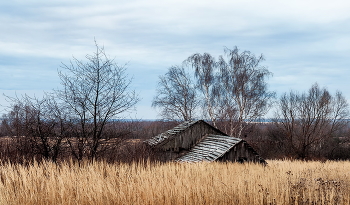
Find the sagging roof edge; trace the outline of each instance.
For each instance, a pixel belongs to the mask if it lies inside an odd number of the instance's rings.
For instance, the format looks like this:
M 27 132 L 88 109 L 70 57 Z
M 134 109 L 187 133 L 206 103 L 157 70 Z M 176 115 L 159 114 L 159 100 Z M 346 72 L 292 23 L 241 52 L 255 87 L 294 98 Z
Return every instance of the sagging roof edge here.
M 193 121 L 185 121 L 179 124 L 173 128 L 159 134 L 151 138 L 144 141 L 144 143 L 145 143 L 153 147 L 158 146 L 164 145 L 165 144 L 172 139 L 177 135 L 181 133 L 187 129 L 195 125 L 195 124 L 202 123 L 200 122 L 204 123 L 209 126 L 216 131 L 222 135 L 227 136 L 229 136 L 228 135 L 212 125 L 203 120 L 197 120 Z M 169 136 L 163 140 L 162 140 L 155 144 L 150 144 L 149 141 L 151 141 L 159 136 L 162 135 Z M 185 128 L 180 131 L 175 134 L 171 134 L 169 133 L 174 132 L 174 130 L 183 124 L 184 124 L 187 123 L 190 125 L 183 127 Z

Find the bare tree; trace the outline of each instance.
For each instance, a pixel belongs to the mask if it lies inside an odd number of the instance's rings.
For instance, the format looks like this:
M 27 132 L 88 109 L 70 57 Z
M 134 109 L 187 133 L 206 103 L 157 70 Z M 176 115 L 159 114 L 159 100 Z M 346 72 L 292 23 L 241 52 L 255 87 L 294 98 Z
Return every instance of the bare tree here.
M 180 119 L 186 121 L 190 120 L 194 118 L 194 114 L 199 102 L 196 95 L 196 90 L 190 76 L 183 67 L 176 66 L 172 66 L 164 76 L 159 76 L 160 80 L 158 85 L 157 94 L 153 100 L 152 106 L 161 109 L 161 116 L 166 119 L 174 120 L 178 120 Z
M 204 99 L 202 104 L 202 108 L 204 112 L 204 116 L 208 116 L 211 120 L 216 127 L 216 123 L 217 117 L 218 119 L 217 113 L 219 110 L 217 104 L 216 97 L 217 83 L 218 81 L 216 77 L 217 69 L 218 71 L 216 59 L 208 53 L 200 54 L 201 53 L 196 53 L 187 58 L 184 62 L 185 65 L 189 64 L 195 69 L 194 74 L 197 81 L 197 87 L 202 94 Z
M 74 58 L 69 64 L 62 64 L 63 71 L 59 71 L 59 76 L 64 89 L 56 91 L 57 95 L 71 115 L 69 118 L 75 121 L 75 136 L 69 140 L 73 155 L 79 160 L 87 156 L 91 159 L 96 157 L 101 144 L 101 141 L 104 137 L 104 130 L 106 125 L 112 120 L 119 117 L 120 114 L 131 109 L 139 100 L 135 92 L 129 89 L 131 81 L 125 73 L 127 67 L 117 65 L 114 61 L 107 56 L 103 47 L 99 47 L 95 40 L 96 51 L 91 55 L 86 55 L 86 62 Z
M 328 139 L 335 137 L 335 133 L 341 129 L 343 129 L 346 124 L 346 119 L 349 115 L 347 102 L 340 92 L 338 92 L 332 96 L 326 88 L 321 89 L 318 84 L 314 84 L 307 93 L 300 94 L 292 90 L 289 94 L 286 93 L 281 97 L 277 105 L 275 125 L 283 132 L 285 137 L 283 141 L 284 145 L 287 149 L 287 154 L 303 159 L 308 157 L 322 148 Z
M 260 65 L 264 59 L 262 55 L 258 57 L 248 51 L 239 52 L 238 48 L 236 47 L 232 50 L 225 48 L 225 55 L 219 57 L 218 64 L 219 69 L 218 84 L 215 95 L 220 108 L 220 118 L 228 122 L 229 129 L 227 129 L 228 133 L 232 136 L 240 137 L 247 123 L 251 122 L 265 115 L 271 106 L 271 101 L 274 97 L 276 93 L 268 91 L 266 79 L 273 74 L 265 67 Z
M 17 97 L 6 97 L 11 103 L 11 109 L 8 114 L 4 116 L 3 124 L 8 130 L 10 134 L 13 138 L 12 142 L 17 143 L 16 147 L 18 154 L 23 155 L 31 154 L 33 156 L 40 156 L 46 159 L 51 159 L 52 161 L 56 161 L 61 151 L 64 138 L 65 138 L 65 126 L 62 111 L 57 105 L 52 96 L 47 94 L 41 99 L 25 95 L 21 98 Z
M 8 108 L 10 109 L 8 113 L 3 115 L 2 125 L 6 131 L 7 135 L 10 139 L 8 141 L 7 148 L 9 152 L 13 155 L 8 159 L 12 161 L 17 161 L 18 157 L 28 159 L 28 157 L 33 157 L 34 153 L 31 145 L 28 138 L 24 137 L 26 133 L 26 122 L 28 118 L 27 116 L 29 111 L 22 103 L 20 104 L 13 104 Z
M 218 121 L 225 125 L 225 131 L 232 136 L 240 137 L 247 123 L 265 115 L 271 106 L 271 99 L 275 97 L 275 92 L 269 92 L 267 86 L 266 79 L 273 74 L 265 67 L 259 64 L 265 59 L 261 56 L 257 57 L 248 51 L 239 52 L 238 48 L 236 47 L 232 50 L 225 48 L 225 56 L 219 56 L 218 62 L 209 53 L 199 54 L 195 54 L 189 57 L 184 63 L 191 64 L 195 71 L 195 76 L 197 80 L 198 87 L 204 97 L 204 104 L 203 108 L 210 118 L 216 127 Z

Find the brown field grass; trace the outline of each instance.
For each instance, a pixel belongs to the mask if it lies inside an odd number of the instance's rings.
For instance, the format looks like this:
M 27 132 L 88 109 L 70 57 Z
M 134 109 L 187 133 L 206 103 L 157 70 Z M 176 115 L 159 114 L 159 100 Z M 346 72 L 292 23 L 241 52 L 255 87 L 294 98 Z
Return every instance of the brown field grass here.
M 315 204 L 350 204 L 350 162 L 315 162 L 287 161 L 268 161 L 268 166 L 255 164 L 219 163 L 168 163 L 162 164 L 158 163 L 111 164 L 100 162 L 79 164 L 70 162 L 57 165 L 51 162 L 35 163 L 31 165 L 15 165 L 4 162 L 0 167 L 0 204 L 128 204 L 172 204 L 176 205 L 185 204 Z

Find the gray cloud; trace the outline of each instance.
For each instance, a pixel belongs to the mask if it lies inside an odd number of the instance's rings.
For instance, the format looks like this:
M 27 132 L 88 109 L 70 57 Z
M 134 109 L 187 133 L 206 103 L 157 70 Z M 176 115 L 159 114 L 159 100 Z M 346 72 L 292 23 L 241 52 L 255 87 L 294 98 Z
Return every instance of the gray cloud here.
M 129 75 L 134 77 L 133 86 L 140 94 L 143 99 L 139 105 L 137 116 L 143 118 L 156 118 L 156 113 L 150 106 L 159 75 L 164 74 L 169 66 L 179 64 L 188 56 L 196 52 L 208 52 L 216 56 L 222 54 L 224 46 L 231 47 L 236 45 L 242 50 L 249 50 L 258 55 L 262 52 L 266 58 L 265 64 L 275 75 L 269 80 L 270 88 L 280 93 L 293 89 L 306 90 L 316 81 L 322 86 L 326 86 L 332 90 L 340 89 L 350 100 L 350 92 L 343 88 L 349 86 L 346 78 L 350 73 L 349 65 L 350 21 L 350 3 L 342 0 L 328 1 L 280 1 L 274 0 L 260 1 L 256 0 L 222 1 L 187 1 L 183 0 L 157 1 L 114 1 L 110 0 L 94 1 L 38 1 L 30 0 L 0 2 L 0 20 L 2 24 L 0 31 L 0 54 L 1 88 L 5 92 L 28 90 L 32 93 L 60 86 L 56 71 L 61 62 L 68 62 L 74 56 L 80 59 L 94 51 L 94 37 L 99 44 L 104 45 L 108 54 L 121 64 L 129 62 Z

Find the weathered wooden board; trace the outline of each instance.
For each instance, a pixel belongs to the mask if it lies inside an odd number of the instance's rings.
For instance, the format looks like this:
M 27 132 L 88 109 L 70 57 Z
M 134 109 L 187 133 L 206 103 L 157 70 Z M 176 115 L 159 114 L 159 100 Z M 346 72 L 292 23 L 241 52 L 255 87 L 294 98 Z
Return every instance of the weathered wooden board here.
M 215 135 L 207 135 L 189 152 L 185 155 L 181 157 L 180 157 L 175 161 L 183 162 L 187 162 L 208 161 L 214 161 L 221 157 L 222 156 L 227 152 L 234 146 L 241 141 L 242 141 L 242 139 L 230 137 L 231 136 Z

